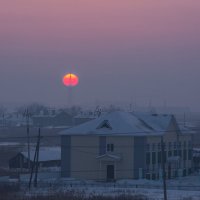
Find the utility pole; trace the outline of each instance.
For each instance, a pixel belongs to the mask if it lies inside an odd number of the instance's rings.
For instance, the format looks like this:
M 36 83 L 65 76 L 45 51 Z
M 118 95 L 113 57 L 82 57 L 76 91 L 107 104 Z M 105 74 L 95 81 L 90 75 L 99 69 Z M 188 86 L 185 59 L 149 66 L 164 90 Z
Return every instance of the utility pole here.
M 30 173 L 30 114 L 28 109 L 27 108 L 25 112 L 26 122 L 26 126 L 27 136 L 27 140 L 28 154 L 28 168 Z
M 40 141 L 40 137 L 41 139 L 40 134 L 40 129 L 39 127 L 38 140 L 37 138 L 37 143 L 34 156 L 34 160 L 31 168 L 31 173 L 29 181 L 29 191 L 31 188 L 32 179 L 34 171 L 35 170 L 34 186 L 35 187 L 37 187 L 37 177 L 39 164 L 38 160 L 39 162 L 39 157 Z M 36 166 L 36 171 L 35 169 Z
M 34 156 L 34 160 L 31 167 L 31 172 L 29 173 L 31 173 L 29 181 L 29 191 L 31 188 L 32 179 L 33 175 L 35 166 L 36 155 L 37 151 L 37 145 L 36 148 Z
M 186 113 L 184 111 L 184 128 L 186 125 Z
M 164 148 L 165 150 L 165 145 L 163 141 L 163 135 L 161 138 L 161 145 L 162 157 L 161 161 L 162 159 L 162 171 L 163 185 L 164 199 L 165 200 L 167 200 L 167 196 L 166 181 L 166 177 L 165 166 L 166 158 Z
M 5 127 L 5 115 L 3 111 L 2 117 L 3 121 L 2 119 L 2 125 L 4 129 Z
M 38 173 L 39 161 L 39 157 L 40 143 L 40 129 L 39 127 L 38 140 L 37 144 L 37 148 L 36 153 L 37 151 L 36 156 L 36 167 L 35 176 L 34 183 L 34 187 L 37 187 L 37 177 Z

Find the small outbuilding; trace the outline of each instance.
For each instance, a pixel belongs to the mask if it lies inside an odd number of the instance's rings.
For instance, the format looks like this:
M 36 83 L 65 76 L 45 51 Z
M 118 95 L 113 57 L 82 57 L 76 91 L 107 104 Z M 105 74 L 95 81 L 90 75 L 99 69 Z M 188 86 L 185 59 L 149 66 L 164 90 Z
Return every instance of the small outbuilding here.
M 39 166 L 40 168 L 49 167 L 60 167 L 61 163 L 61 149 L 56 147 L 57 148 L 49 148 L 41 149 L 39 152 Z M 27 169 L 28 167 L 29 160 L 28 157 L 28 152 L 19 152 L 18 154 L 13 157 L 9 160 L 9 168 L 12 169 Z M 33 165 L 34 161 L 34 157 L 35 151 L 31 150 L 30 153 L 30 167 Z

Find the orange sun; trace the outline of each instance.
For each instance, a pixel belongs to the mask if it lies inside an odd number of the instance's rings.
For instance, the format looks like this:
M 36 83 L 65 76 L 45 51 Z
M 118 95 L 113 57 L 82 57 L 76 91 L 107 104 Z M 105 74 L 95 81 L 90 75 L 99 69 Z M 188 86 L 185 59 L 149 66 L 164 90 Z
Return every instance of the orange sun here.
M 68 74 L 66 74 L 63 78 L 63 84 L 68 87 L 73 87 L 78 85 L 79 81 L 79 79 L 77 75 L 70 73 Z

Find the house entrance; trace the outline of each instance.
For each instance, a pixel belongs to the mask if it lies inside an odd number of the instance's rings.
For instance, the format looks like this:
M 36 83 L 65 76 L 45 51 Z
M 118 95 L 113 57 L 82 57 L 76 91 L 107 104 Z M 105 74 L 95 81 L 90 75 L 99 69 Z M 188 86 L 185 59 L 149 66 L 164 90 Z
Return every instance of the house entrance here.
M 114 165 L 107 165 L 107 181 L 111 181 L 114 180 Z

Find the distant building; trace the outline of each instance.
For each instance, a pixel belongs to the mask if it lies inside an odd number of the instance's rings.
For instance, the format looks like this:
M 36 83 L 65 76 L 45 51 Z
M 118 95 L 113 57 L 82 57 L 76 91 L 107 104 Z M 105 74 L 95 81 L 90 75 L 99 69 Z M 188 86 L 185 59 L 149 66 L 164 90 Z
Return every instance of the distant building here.
M 47 148 L 39 151 L 39 166 L 40 168 L 47 167 L 60 167 L 61 163 L 61 152 L 60 148 Z M 19 152 L 18 154 L 13 157 L 9 160 L 9 168 L 12 169 L 27 169 L 28 167 L 28 152 Z M 30 166 L 32 166 L 34 162 L 34 157 L 35 151 L 31 150 L 30 153 Z
M 199 171 L 200 169 L 200 148 L 193 148 L 193 157 L 194 167 L 195 171 Z
M 33 124 L 35 126 L 39 126 L 46 127 L 51 126 L 51 127 L 68 126 L 72 126 L 73 124 L 73 116 L 64 111 L 61 111 L 59 112 L 44 113 L 42 112 L 38 115 L 36 115 L 32 116 Z
M 97 118 L 106 113 L 99 111 L 92 112 L 94 111 L 83 111 L 81 112 L 77 115 L 74 117 L 74 126 L 79 125 L 92 120 Z
M 13 113 L 7 113 L 1 116 L 0 117 L 0 127 L 18 127 L 27 125 L 27 122 L 25 116 L 23 116 L 23 115 L 16 112 L 11 112 Z M 31 124 L 33 123 L 31 119 L 29 121 L 29 125 L 33 125 Z
M 143 178 L 152 179 L 158 179 L 162 178 L 162 159 L 165 164 L 167 177 L 168 179 L 180 176 L 184 176 L 189 174 L 193 171 L 192 160 L 192 154 L 193 134 L 189 132 L 180 130 L 175 118 L 173 115 L 141 114 L 137 114 L 119 111 L 115 111 L 101 116 L 95 119 L 85 123 L 61 132 L 61 173 L 62 177 L 69 177 L 81 179 L 106 180 L 131 179 L 139 179 Z M 161 138 L 163 138 L 164 144 L 164 153 L 161 152 Z

